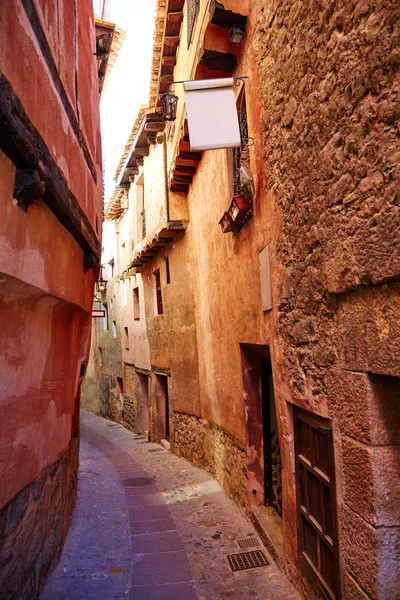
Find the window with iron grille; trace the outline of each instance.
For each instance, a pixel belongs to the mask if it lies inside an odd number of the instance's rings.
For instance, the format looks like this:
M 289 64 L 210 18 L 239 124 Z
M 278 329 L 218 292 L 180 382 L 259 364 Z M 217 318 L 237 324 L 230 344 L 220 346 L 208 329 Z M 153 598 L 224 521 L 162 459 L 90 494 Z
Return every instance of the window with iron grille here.
M 145 209 L 143 208 L 142 212 L 141 210 L 142 224 L 142 240 L 145 239 L 146 235 L 146 220 Z
M 237 148 L 233 148 L 233 197 L 243 193 L 241 177 L 241 169 L 244 162 L 250 163 L 249 148 L 249 137 L 245 91 L 243 87 L 240 93 L 237 102 L 237 107 L 241 140 L 241 145 Z M 250 201 L 250 208 L 243 220 L 238 225 L 234 231 L 234 234 L 238 233 L 243 227 L 253 216 L 252 203 Z
M 335 478 L 332 431 L 329 421 L 304 410 L 296 409 L 294 414 L 296 466 L 297 507 L 300 563 L 304 571 L 324 597 L 330 600 L 340 600 L 340 584 L 337 537 Z
M 197 18 L 199 11 L 200 0 L 187 0 L 187 43 L 189 48 L 192 39 Z
M 163 310 L 162 293 L 161 286 L 160 271 L 158 270 L 154 273 L 155 281 L 156 305 L 157 314 L 159 315 L 163 314 Z

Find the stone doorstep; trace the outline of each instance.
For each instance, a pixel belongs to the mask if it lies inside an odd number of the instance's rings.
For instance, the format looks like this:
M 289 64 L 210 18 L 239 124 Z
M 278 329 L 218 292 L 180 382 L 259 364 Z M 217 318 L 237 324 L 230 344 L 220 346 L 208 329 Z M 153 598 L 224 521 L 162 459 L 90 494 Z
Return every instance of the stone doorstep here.
M 264 544 L 279 568 L 283 569 L 284 559 L 283 528 L 282 519 L 273 507 L 267 506 L 252 506 L 249 516 L 252 522 L 261 539 Z

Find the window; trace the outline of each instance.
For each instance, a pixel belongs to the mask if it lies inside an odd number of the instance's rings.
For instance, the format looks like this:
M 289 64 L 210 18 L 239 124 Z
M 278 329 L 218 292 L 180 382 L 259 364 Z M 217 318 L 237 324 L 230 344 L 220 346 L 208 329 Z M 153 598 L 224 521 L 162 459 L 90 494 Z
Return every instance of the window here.
M 200 0 L 188 0 L 187 3 L 187 44 L 189 49 L 190 44 L 192 40 L 196 22 L 199 11 Z
M 108 306 L 107 302 L 103 304 L 102 305 L 102 309 L 103 309 L 105 314 L 103 318 L 103 329 L 104 331 L 108 331 L 109 329 L 108 310 Z
M 166 283 L 169 284 L 170 284 L 170 271 L 169 258 L 167 258 L 165 259 L 166 275 Z
M 140 311 L 139 292 L 139 288 L 137 287 L 133 289 L 133 311 L 135 321 L 140 319 Z
M 98 363 L 101 367 L 103 364 L 103 355 L 102 348 L 100 347 L 98 347 Z
M 129 334 L 128 327 L 124 327 L 124 335 L 125 345 L 125 349 L 129 350 Z
M 323 595 L 333 600 L 339 598 L 340 591 L 336 521 L 336 504 L 334 462 L 332 432 L 330 421 L 303 410 L 295 409 L 294 417 L 295 425 L 296 481 L 299 546 L 300 562 L 303 569 L 317 588 L 322 591 Z
M 156 306 L 157 313 L 155 313 L 159 315 L 163 314 L 162 292 L 161 287 L 160 272 L 159 270 L 154 273 L 155 281 Z
M 112 330 L 113 338 L 116 338 L 117 336 L 117 329 L 116 322 L 114 319 L 112 322 Z
M 108 262 L 107 266 L 108 274 L 108 278 L 110 279 L 114 277 L 114 259 L 112 259 Z
M 243 179 L 244 173 L 251 178 L 250 169 L 249 140 L 246 103 L 245 89 L 243 88 L 240 93 L 237 102 L 237 107 L 240 131 L 241 139 L 241 146 L 237 148 L 233 148 L 233 162 L 232 166 L 233 170 L 233 197 L 243 193 Z M 238 233 L 246 223 L 253 217 L 252 203 L 250 199 L 250 208 L 242 220 L 237 226 L 233 233 Z

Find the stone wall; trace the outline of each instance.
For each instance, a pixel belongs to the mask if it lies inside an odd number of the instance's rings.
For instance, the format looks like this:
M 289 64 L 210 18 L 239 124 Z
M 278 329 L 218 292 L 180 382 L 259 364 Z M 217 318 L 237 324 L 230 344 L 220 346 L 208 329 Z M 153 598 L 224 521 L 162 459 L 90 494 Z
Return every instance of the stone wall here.
M 76 499 L 77 487 L 77 475 L 79 455 L 79 440 L 74 438 L 64 456 L 51 466 L 46 468 L 34 482 L 26 487 L 0 511 L 0 597 L 9 600 L 32 599 L 36 598 L 50 568 L 59 557 L 66 537 Z
M 257 17 L 251 42 L 254 53 L 258 56 L 267 190 L 272 193 L 282 224 L 281 237 L 273 251 L 273 268 L 280 285 L 276 291 L 280 380 L 290 388 L 285 399 L 333 420 L 335 447 L 342 586 L 349 599 L 356 600 L 396 598 L 400 585 L 400 517 L 398 509 L 398 470 L 400 445 L 389 422 L 400 426 L 399 392 L 400 359 L 399 346 L 400 305 L 399 300 L 400 255 L 399 156 L 398 122 L 400 114 L 398 99 L 399 75 L 398 33 L 399 9 L 397 1 L 323 1 L 325 0 L 256 2 Z M 283 494 L 294 499 L 294 490 L 286 486 Z M 291 499 L 286 507 L 295 508 Z
M 245 507 L 247 500 L 247 453 L 240 443 L 222 429 L 214 424 L 195 416 L 176 412 L 171 412 L 171 449 L 176 455 L 185 457 L 195 465 L 206 469 L 220 482 L 229 495 Z
M 136 431 L 136 410 L 135 406 L 134 399 L 126 394 L 123 394 L 123 415 L 122 417 L 123 421 L 123 425 L 128 429 L 134 432 Z

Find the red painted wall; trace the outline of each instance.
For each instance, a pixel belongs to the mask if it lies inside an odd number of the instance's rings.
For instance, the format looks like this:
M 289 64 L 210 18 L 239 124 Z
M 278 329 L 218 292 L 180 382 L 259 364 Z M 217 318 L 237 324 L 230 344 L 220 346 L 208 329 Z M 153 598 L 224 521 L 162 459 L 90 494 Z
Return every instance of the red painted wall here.
M 35 201 L 24 213 L 13 200 L 16 165 L 0 150 L 0 474 L 0 509 L 65 453 L 74 434 L 73 425 L 82 372 L 89 352 L 93 289 L 98 267 L 83 271 L 83 249 L 43 201 Z M 64 180 L 95 231 L 100 236 L 102 213 L 102 177 L 98 90 L 92 1 L 88 0 L 60 0 L 56 3 L 40 0 L 27 1 L 11 0 L 2 5 L 2 27 L 0 31 L 0 73 L 6 77 L 23 106 L 29 121 L 34 126 L 53 157 Z

